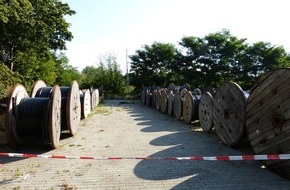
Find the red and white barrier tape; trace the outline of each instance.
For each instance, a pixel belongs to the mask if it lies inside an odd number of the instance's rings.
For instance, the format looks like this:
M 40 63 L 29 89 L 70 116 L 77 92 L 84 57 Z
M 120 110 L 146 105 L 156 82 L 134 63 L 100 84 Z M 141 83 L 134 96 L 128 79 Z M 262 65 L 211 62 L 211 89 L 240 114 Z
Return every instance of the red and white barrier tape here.
M 256 155 L 251 155 L 229 156 L 200 156 L 178 157 L 102 157 L 80 156 L 72 156 L 56 155 L 34 154 L 12 153 L 0 153 L 0 157 L 10 157 L 31 158 L 44 158 L 65 159 L 81 159 L 102 160 L 122 160 L 120 159 L 129 160 L 181 160 L 188 160 L 199 161 L 203 160 L 208 161 L 213 161 L 217 160 L 222 161 L 230 161 L 251 160 L 290 160 L 290 154 L 278 154 Z

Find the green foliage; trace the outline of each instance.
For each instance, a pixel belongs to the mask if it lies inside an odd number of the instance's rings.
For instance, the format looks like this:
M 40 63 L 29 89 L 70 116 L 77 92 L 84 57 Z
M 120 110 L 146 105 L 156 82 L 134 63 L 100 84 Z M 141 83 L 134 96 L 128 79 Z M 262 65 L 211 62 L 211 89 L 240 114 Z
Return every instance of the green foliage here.
M 140 89 L 143 83 L 145 86 L 158 85 L 165 87 L 172 82 L 177 85 L 181 85 L 188 82 L 194 88 L 203 88 L 209 86 L 218 87 L 226 81 L 234 81 L 238 83 L 245 89 L 249 89 L 260 75 L 272 69 L 282 67 L 290 67 L 290 56 L 282 46 L 277 47 L 265 42 L 259 42 L 252 44 L 246 43 L 246 39 L 240 39 L 234 36 L 227 30 L 222 31 L 208 34 L 202 38 L 191 36 L 183 37 L 179 43 L 179 48 L 177 51 L 174 46 L 169 44 L 154 43 L 150 46 L 145 44 L 144 49 L 136 50 L 135 54 L 130 56 L 132 61 L 131 66 L 131 76 L 130 74 L 131 83 L 135 85 L 136 89 Z
M 56 64 L 57 72 L 57 77 L 55 83 L 61 86 L 70 86 L 72 81 L 74 80 L 78 81 L 79 85 L 81 82 L 81 75 L 78 70 L 74 67 L 70 65 L 69 66 L 69 61 L 65 54 L 61 53 L 60 54 L 57 58 L 57 66 Z
M 81 88 L 96 88 L 103 87 L 105 96 L 107 97 L 111 97 L 124 96 L 126 93 L 126 81 L 122 74 L 116 59 L 116 55 L 112 54 L 101 56 L 97 67 L 91 66 L 84 68 L 82 72 L 83 80 L 82 85 L 81 83 Z
M 1 99 L 7 96 L 10 88 L 16 84 L 17 83 L 21 83 L 22 79 L 22 77 L 17 73 L 13 72 L 6 66 L 0 63 L 0 99 Z
M 12 0 L 6 1 L 0 0 L 0 61 L 12 71 L 16 71 L 23 76 L 23 81 L 24 85 L 29 86 L 37 79 L 42 79 L 49 85 L 50 85 L 56 82 L 56 78 L 59 73 L 58 61 L 57 58 L 52 51 L 61 50 L 66 48 L 65 43 L 73 38 L 72 33 L 68 30 L 69 26 L 65 19 L 65 15 L 72 15 L 76 13 L 69 8 L 68 4 L 58 0 Z

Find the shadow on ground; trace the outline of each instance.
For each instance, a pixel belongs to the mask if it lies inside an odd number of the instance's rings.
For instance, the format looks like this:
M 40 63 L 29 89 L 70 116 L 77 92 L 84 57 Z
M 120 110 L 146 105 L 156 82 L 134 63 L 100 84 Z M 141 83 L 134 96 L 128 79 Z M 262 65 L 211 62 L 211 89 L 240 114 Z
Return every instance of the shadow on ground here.
M 277 189 L 278 182 L 280 189 L 289 189 L 290 185 L 290 181 L 280 177 L 274 173 L 264 168 L 260 161 L 188 161 L 166 160 L 143 160 L 138 163 L 134 169 L 135 175 L 142 179 L 151 180 L 171 180 L 180 178 L 184 178 L 183 182 L 177 185 L 172 189 L 191 189 L 196 186 L 199 189 L 249 189 Z M 199 156 L 211 156 L 238 155 L 253 154 L 247 139 L 242 140 L 234 149 L 226 146 L 220 142 L 217 136 L 213 133 L 208 134 L 201 131 L 193 131 L 192 126 L 181 121 L 174 120 L 174 118 L 140 104 L 135 106 L 125 105 L 131 110 L 129 113 L 138 123 L 141 132 L 150 133 L 167 131 L 171 134 L 164 135 L 150 141 L 149 143 L 154 146 L 162 146 L 169 147 L 149 156 L 153 158 L 176 157 Z

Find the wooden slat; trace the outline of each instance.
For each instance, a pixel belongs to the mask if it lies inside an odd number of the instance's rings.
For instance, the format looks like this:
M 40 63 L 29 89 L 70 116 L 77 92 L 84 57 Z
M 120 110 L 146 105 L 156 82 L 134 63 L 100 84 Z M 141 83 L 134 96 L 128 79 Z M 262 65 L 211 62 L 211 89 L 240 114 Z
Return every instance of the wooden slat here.
M 199 119 L 201 127 L 205 132 L 209 132 L 212 130 L 213 126 L 213 99 L 212 95 L 208 92 L 205 92 L 201 97 L 199 107 Z
M 226 82 L 216 92 L 213 104 L 213 122 L 217 133 L 221 141 L 225 144 L 229 146 L 233 146 L 240 142 L 240 141 L 244 136 L 245 115 L 246 99 L 245 95 L 244 95 L 243 91 L 239 85 L 233 82 Z

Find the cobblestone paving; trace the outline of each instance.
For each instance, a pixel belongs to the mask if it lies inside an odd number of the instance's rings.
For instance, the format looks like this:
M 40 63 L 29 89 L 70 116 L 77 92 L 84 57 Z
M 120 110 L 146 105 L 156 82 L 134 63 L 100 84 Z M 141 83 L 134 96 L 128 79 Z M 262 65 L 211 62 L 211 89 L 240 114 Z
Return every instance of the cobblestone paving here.
M 163 160 L 139 160 L 133 159 L 111 160 L 59 159 L 29 158 L 14 158 L 0 157 L 0 181 L 0 189 L 106 189 L 184 189 L 220 189 L 224 190 L 231 189 L 290 189 L 290 180 L 285 179 L 264 168 L 260 161 L 185 161 Z M 214 133 L 205 134 L 192 124 L 190 125 L 164 114 L 135 102 L 106 100 L 104 104 L 100 107 L 86 119 L 82 120 L 77 134 L 73 137 L 69 137 L 64 133 L 62 134 L 61 145 L 58 149 L 52 150 L 27 148 L 16 151 L 4 146 L 0 147 L 1 152 L 18 152 L 38 154 L 82 156 L 119 157 L 169 157 L 197 155 L 204 156 L 252 154 L 249 144 L 245 140 L 234 149 L 221 144 Z

